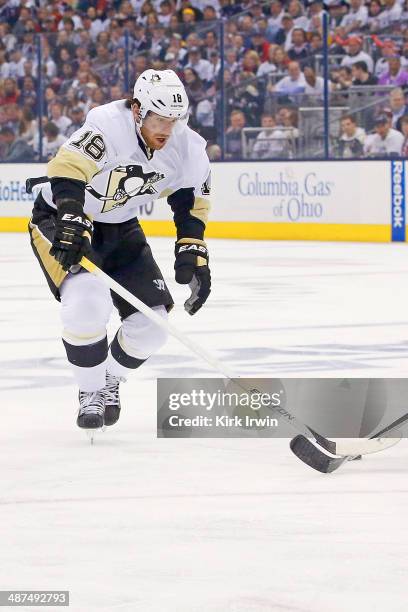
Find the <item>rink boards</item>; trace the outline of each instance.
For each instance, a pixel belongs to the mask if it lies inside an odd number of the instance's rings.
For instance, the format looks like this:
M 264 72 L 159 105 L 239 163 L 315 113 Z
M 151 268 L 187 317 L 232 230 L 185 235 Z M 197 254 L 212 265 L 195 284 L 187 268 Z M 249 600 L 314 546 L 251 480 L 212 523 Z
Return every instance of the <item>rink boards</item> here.
M 292 162 L 252 162 L 216 163 L 212 165 L 212 211 L 206 236 L 216 238 L 349 241 L 386 242 L 393 241 L 400 242 L 406 240 L 406 184 L 405 179 L 406 161 L 366 161 Z M 24 186 L 26 177 L 45 175 L 45 164 L 0 164 L 0 231 L 26 231 L 34 196 L 27 194 Z M 163 198 L 141 208 L 138 215 L 147 235 L 173 236 L 175 232 L 170 208 Z

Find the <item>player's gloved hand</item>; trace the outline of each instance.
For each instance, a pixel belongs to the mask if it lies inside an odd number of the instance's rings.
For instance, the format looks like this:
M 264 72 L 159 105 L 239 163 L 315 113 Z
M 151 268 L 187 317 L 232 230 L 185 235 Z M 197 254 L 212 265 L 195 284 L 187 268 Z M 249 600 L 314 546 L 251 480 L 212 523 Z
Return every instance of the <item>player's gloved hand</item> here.
M 78 264 L 83 256 L 87 255 L 91 250 L 90 242 L 91 243 L 93 227 L 92 223 L 85 214 L 82 206 L 80 202 L 70 199 L 66 199 L 58 201 L 58 207 L 55 236 L 49 253 L 59 262 L 64 270 L 68 271 L 72 265 Z
M 187 238 L 182 238 L 176 242 L 175 249 L 175 254 L 176 258 L 174 266 L 175 270 L 175 281 L 181 284 L 189 284 L 191 291 L 191 295 L 186 301 L 184 305 L 186 311 L 191 315 L 195 314 L 207 300 L 211 290 L 211 279 L 210 270 L 208 266 L 209 255 L 205 242 L 199 239 Z

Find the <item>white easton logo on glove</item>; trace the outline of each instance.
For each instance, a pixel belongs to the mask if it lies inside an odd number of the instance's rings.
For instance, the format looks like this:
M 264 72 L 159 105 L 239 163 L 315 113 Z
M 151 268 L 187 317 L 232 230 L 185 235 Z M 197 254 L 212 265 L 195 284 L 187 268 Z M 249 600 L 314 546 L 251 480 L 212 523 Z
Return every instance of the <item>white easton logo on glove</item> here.
M 92 223 L 89 219 L 74 215 L 69 213 L 65 213 L 62 217 L 63 222 L 64 221 L 70 221 L 84 224 L 85 225 L 90 228 L 92 228 Z
M 188 244 L 179 247 L 179 253 L 181 252 L 193 250 L 198 251 L 202 253 L 207 254 L 207 250 L 206 247 L 199 245 L 194 244 L 188 245 Z

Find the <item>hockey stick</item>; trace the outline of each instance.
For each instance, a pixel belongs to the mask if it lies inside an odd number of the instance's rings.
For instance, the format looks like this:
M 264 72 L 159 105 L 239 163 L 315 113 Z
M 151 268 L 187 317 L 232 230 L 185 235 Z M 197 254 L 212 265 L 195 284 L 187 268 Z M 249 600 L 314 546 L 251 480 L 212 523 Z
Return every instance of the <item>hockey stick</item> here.
M 239 376 L 237 376 L 227 367 L 205 349 L 192 340 L 167 320 L 163 319 L 148 306 L 113 279 L 87 258 L 83 257 L 79 263 L 82 267 L 99 278 L 112 290 L 141 312 L 148 318 L 180 341 L 185 346 L 201 359 L 207 362 L 212 368 L 220 373 L 229 380 L 234 380 L 246 393 L 259 392 L 257 389 L 248 389 L 243 385 L 238 382 Z M 322 452 L 324 452 L 324 445 L 329 445 L 330 441 L 317 433 L 311 428 L 300 421 L 292 414 L 280 406 L 271 408 L 277 413 L 299 433 L 308 437 L 312 436 L 318 444 L 322 445 Z
M 355 442 L 350 441 L 349 446 L 349 453 L 339 457 L 332 456 L 338 453 L 329 450 L 331 456 L 324 452 L 314 444 L 312 440 L 302 435 L 297 436 L 290 442 L 290 448 L 295 455 L 305 463 L 314 469 L 323 473 L 330 473 L 336 470 L 344 463 L 353 459 L 362 454 L 366 454 L 381 451 L 394 445 L 400 441 L 401 435 L 397 438 L 381 438 L 384 434 L 389 433 L 398 429 L 402 425 L 408 421 L 408 412 L 378 432 L 374 434 L 367 439 L 362 439 Z M 332 445 L 337 445 L 334 441 Z M 336 451 L 336 447 L 332 447 Z

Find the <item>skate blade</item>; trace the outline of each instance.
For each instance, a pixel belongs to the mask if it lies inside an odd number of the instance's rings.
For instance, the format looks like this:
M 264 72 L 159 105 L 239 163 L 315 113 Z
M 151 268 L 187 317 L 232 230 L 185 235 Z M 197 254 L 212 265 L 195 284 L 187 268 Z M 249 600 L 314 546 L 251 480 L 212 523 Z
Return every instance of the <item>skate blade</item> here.
M 97 437 L 106 430 L 106 426 L 102 426 L 101 428 L 89 429 L 85 429 L 84 431 L 87 437 L 91 444 L 92 445 L 94 445 L 94 443 Z

